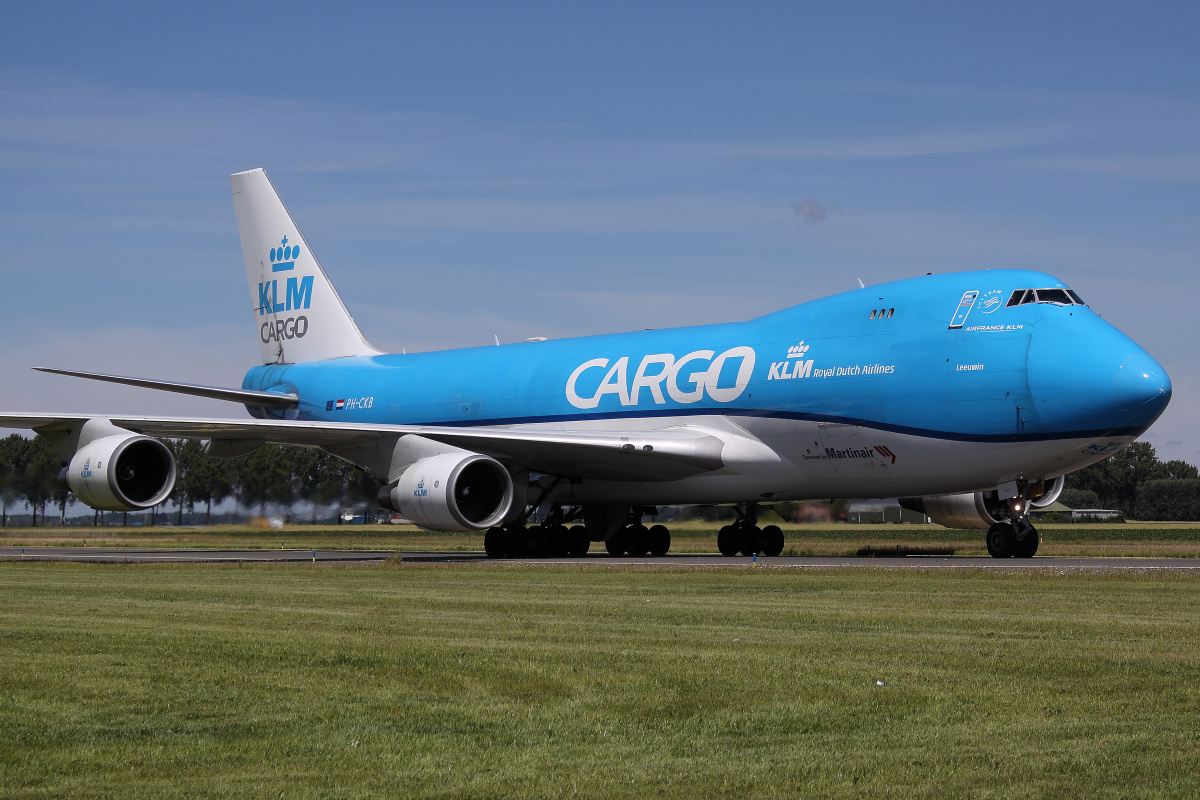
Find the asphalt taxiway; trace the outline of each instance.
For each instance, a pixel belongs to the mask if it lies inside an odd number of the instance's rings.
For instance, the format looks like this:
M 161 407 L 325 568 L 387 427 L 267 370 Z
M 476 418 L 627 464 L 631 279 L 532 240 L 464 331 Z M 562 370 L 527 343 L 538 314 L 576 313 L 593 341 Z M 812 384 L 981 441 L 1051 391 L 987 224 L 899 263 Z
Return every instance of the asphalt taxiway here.
M 392 559 L 405 563 L 450 564 L 493 563 L 540 565 L 659 567 L 664 568 L 763 568 L 824 569 L 836 568 L 945 569 L 1100 571 L 1200 571 L 1200 559 L 1177 558 L 1036 557 L 1031 559 L 995 559 L 988 557 L 907 555 L 895 556 L 827 556 L 729 557 L 707 554 L 671 554 L 659 557 L 614 557 L 595 552 L 585 557 L 491 559 L 479 552 L 420 552 L 348 550 L 267 550 L 154 549 L 67 547 L 2 547 L 0 551 L 0 560 L 55 561 L 110 563 L 324 563 L 377 563 Z

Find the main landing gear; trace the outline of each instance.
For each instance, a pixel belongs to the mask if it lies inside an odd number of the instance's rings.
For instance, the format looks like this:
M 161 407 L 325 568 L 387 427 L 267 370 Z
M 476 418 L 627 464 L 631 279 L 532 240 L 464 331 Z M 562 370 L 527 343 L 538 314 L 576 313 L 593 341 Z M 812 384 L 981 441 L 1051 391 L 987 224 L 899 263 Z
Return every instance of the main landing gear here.
M 484 536 L 485 551 L 490 558 L 515 557 L 581 557 L 587 555 L 592 542 L 592 536 L 584 525 L 573 525 L 569 527 L 565 524 L 583 517 L 582 508 L 573 508 L 566 511 L 556 507 L 540 525 L 526 526 L 523 520 L 489 529 Z M 619 516 L 613 521 L 619 525 L 604 543 L 606 551 L 613 556 L 629 555 L 639 557 L 648 555 L 663 556 L 669 551 L 671 544 L 670 531 L 660 523 L 648 527 L 642 524 L 642 509 L 634 507 L 624 525 L 618 522 L 624 516 Z
M 717 539 L 718 550 L 725 556 L 734 556 L 740 553 L 746 556 L 752 556 L 759 553 L 769 556 L 777 556 L 782 553 L 784 546 L 784 536 L 782 531 L 777 525 L 768 525 L 761 528 L 757 526 L 758 507 L 755 503 L 733 507 L 738 516 L 737 522 L 720 528 Z
M 1040 537 L 1035 527 L 1030 523 L 1027 515 L 1013 515 L 1008 521 L 995 523 L 988 530 L 986 541 L 988 552 L 993 558 L 1032 558 L 1037 551 L 1040 541 Z
M 580 557 L 587 554 L 591 543 L 588 533 L 582 525 L 567 526 L 559 522 L 526 527 L 522 522 L 489 528 L 484 537 L 484 549 L 489 558 L 516 557 Z
M 629 555 L 635 557 L 642 557 L 648 555 L 663 556 L 670 550 L 671 540 L 669 530 L 659 523 L 648 527 L 641 523 L 642 512 L 636 508 L 631 515 L 628 522 L 613 533 L 604 543 L 608 554 L 614 556 Z

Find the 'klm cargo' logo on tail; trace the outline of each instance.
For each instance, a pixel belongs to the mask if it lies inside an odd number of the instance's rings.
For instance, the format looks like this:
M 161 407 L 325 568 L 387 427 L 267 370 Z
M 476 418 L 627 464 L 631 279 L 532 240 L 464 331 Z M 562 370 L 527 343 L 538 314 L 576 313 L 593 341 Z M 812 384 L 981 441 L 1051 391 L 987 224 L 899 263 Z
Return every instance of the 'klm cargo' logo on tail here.
M 258 283 L 258 315 L 277 314 L 310 308 L 314 279 L 312 275 L 287 278 L 283 295 L 284 301 L 280 302 L 279 279 Z M 272 321 L 264 321 L 260 327 L 260 338 L 263 343 L 303 337 L 308 332 L 309 322 L 306 316 L 301 315 Z M 272 272 L 293 271 L 301 254 L 301 246 L 288 244 L 288 236 L 283 236 L 280 246 L 271 249 L 269 256 L 272 263 Z

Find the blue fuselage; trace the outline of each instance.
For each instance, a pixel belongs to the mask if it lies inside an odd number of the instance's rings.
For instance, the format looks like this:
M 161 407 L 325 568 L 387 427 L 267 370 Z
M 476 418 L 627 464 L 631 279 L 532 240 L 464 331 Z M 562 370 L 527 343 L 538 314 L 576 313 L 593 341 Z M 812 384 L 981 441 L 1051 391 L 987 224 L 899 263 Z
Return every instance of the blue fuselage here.
M 798 305 L 751 321 L 425 353 L 347 358 L 301 364 L 255 367 L 245 377 L 243 388 L 297 393 L 301 398 L 297 419 L 328 422 L 453 425 L 517 425 L 554 422 L 565 428 L 636 418 L 712 416 L 772 418 L 853 424 L 870 429 L 955 441 L 1004 442 L 1139 436 L 1162 412 L 1172 391 L 1165 371 L 1133 341 L 1080 303 L 1029 302 L 1008 306 L 1014 291 L 1064 286 L 1044 273 L 1002 270 L 925 276 L 862 289 Z M 249 409 L 256 416 L 269 416 L 260 408 Z

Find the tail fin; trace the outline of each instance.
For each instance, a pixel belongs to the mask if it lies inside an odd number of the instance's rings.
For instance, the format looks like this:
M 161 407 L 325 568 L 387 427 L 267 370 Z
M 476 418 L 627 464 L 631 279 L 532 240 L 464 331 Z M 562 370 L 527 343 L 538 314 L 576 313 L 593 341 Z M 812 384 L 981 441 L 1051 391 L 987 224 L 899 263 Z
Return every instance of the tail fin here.
M 307 362 L 346 356 L 379 354 L 365 340 L 264 170 L 257 169 L 231 175 L 231 185 L 252 303 L 251 308 L 264 364 Z

